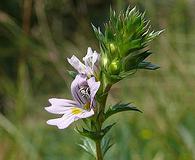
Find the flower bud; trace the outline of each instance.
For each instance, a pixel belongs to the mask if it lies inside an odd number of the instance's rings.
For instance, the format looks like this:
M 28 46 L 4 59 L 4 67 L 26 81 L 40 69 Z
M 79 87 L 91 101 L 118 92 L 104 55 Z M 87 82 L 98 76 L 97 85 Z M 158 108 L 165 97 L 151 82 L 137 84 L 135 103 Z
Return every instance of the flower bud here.
M 114 53 L 116 50 L 116 48 L 114 44 L 112 43 L 109 44 L 109 45 L 111 53 Z
M 108 59 L 106 55 L 103 55 L 101 59 L 102 63 L 102 64 L 105 68 L 108 64 Z
M 109 68 L 108 69 L 110 74 L 112 75 L 116 75 L 120 73 L 120 67 L 121 69 L 120 65 L 121 67 L 120 62 L 119 60 L 113 60 L 109 66 Z

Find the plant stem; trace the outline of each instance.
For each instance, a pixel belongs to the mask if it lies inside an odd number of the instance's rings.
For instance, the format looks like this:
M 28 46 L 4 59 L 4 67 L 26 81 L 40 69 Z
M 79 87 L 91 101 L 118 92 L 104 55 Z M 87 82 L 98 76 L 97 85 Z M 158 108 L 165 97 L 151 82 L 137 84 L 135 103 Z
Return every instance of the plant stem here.
M 101 139 L 99 139 L 95 141 L 96 145 L 96 159 L 99 160 L 103 160 L 103 157 L 101 147 Z
M 99 138 L 95 140 L 96 146 L 96 160 L 103 160 L 102 150 L 101 146 L 101 142 L 103 137 L 99 137 Z M 102 123 L 101 114 L 98 118 L 97 120 L 97 124 L 96 133 L 99 135 L 101 133 Z M 100 115 L 101 113 L 102 113 L 101 111 Z
M 97 126 L 96 130 L 97 128 L 96 132 L 99 134 L 101 133 L 102 125 L 105 119 L 104 118 L 104 112 L 107 98 L 109 90 L 110 90 L 111 86 L 112 85 L 106 85 L 105 89 L 102 94 L 103 95 L 100 100 L 99 103 L 99 116 L 97 118 Z M 101 143 L 103 137 L 99 138 L 95 141 L 96 145 L 96 160 L 103 160 L 103 156 L 102 152 Z

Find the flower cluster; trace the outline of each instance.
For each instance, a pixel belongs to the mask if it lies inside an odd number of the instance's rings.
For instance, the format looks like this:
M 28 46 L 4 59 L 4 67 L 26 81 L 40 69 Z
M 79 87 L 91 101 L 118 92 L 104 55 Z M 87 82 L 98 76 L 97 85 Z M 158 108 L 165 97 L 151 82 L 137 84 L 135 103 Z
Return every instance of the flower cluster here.
M 83 58 L 84 64 L 75 56 L 73 55 L 68 61 L 78 72 L 78 73 L 73 81 L 71 85 L 71 92 L 74 100 L 72 100 L 53 98 L 49 99 L 51 106 L 44 108 L 49 112 L 55 114 L 59 114 L 63 115 L 61 118 L 53 119 L 46 121 L 50 125 L 54 125 L 61 129 L 67 128 L 71 123 L 79 119 L 86 118 L 91 116 L 94 115 L 94 108 L 96 107 L 95 96 L 100 86 L 100 82 L 97 82 L 95 77 L 99 76 L 98 75 L 99 59 L 99 55 L 95 50 L 94 53 L 90 47 L 89 47 L 87 51 L 87 55 Z

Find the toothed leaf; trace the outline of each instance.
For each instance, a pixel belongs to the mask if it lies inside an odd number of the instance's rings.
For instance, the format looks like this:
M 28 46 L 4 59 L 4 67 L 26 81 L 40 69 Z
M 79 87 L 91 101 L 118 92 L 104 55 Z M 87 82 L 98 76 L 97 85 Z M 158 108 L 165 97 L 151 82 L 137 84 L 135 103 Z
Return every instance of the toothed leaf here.
M 109 108 L 105 114 L 105 118 L 107 118 L 117 113 L 125 111 L 134 111 L 143 112 L 141 111 L 131 104 L 129 103 L 124 104 L 118 103 L 113 106 Z

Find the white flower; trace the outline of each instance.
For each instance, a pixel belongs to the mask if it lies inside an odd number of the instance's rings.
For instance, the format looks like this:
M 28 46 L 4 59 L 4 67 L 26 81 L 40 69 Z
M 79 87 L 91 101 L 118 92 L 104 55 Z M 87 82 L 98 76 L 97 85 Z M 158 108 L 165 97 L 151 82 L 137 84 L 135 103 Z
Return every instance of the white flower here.
M 93 76 L 97 76 L 98 72 L 97 74 L 99 67 L 99 58 L 100 56 L 95 50 L 94 53 L 90 47 L 88 47 L 86 56 L 84 57 L 83 58 L 84 64 L 75 56 L 74 55 L 69 59 L 68 57 L 68 61 L 80 74 L 84 74 L 88 76 L 89 77 Z
M 44 108 L 49 112 L 55 114 L 60 114 L 64 115 L 60 118 L 48 120 L 47 123 L 50 125 L 56 125 L 59 129 L 63 129 L 69 126 L 70 124 L 79 119 L 86 118 L 91 116 L 95 114 L 93 110 L 95 106 L 95 96 L 99 88 L 100 84 L 100 82 L 96 82 L 94 77 L 87 79 L 87 77 L 79 74 L 76 77 L 73 81 L 71 85 L 71 92 L 74 99 L 75 100 L 60 99 L 54 98 L 48 99 L 51 104 L 51 106 Z
M 94 112 L 92 108 L 90 111 L 77 107 L 74 107 L 78 104 L 73 104 L 72 105 L 64 99 L 63 99 L 51 98 L 53 99 L 49 99 L 49 101 L 51 104 L 51 106 L 49 107 L 45 107 L 46 110 L 51 113 L 56 114 L 63 114 L 63 116 L 61 118 L 53 119 L 47 121 L 47 124 L 52 125 L 56 125 L 59 129 L 63 129 L 68 127 L 70 124 L 79 119 L 86 118 L 91 116 L 95 113 Z M 74 101 L 72 102 L 74 103 Z M 70 107 L 71 106 L 73 107 Z

